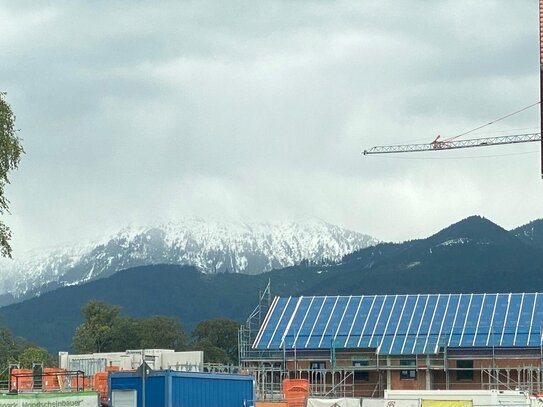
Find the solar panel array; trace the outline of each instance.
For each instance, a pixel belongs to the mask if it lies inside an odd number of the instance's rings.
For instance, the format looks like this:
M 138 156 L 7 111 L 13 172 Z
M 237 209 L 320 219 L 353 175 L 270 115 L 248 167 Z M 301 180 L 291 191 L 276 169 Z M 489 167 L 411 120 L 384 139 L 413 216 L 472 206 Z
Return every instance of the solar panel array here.
M 435 354 L 442 347 L 524 347 L 541 345 L 541 326 L 543 322 L 543 294 L 539 293 L 509 294 L 445 294 L 342 296 L 278 297 L 274 299 L 252 347 L 259 350 L 274 349 L 375 348 L 377 353 L 388 355 L 421 354 Z

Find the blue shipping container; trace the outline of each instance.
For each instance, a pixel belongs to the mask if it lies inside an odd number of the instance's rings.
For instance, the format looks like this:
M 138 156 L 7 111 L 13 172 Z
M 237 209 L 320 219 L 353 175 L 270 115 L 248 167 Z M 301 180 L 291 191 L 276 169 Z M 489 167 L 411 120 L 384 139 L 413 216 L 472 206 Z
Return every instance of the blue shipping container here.
M 143 407 L 142 400 L 142 385 L 145 381 L 145 407 L 247 407 L 254 406 L 255 401 L 255 390 L 254 377 L 250 375 L 184 372 L 167 370 L 151 372 L 144 380 L 137 372 L 110 372 L 109 377 L 109 392 L 110 404 L 114 407 Z

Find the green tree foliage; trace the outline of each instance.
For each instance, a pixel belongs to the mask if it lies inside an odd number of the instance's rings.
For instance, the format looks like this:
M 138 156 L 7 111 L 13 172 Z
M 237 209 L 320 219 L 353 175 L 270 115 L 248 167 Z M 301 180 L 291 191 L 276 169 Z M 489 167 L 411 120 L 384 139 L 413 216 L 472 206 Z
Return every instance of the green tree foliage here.
M 23 368 L 31 368 L 33 362 L 38 362 L 43 363 L 44 367 L 52 367 L 56 365 L 55 360 L 45 349 L 37 347 L 20 337 L 16 337 L 5 327 L 0 327 L 0 366 L 5 367 L 0 372 L 0 380 L 8 380 L 8 370 L 5 368 L 11 363 L 18 363 Z
M 140 321 L 136 319 L 128 317 L 119 317 L 115 322 L 112 328 L 111 335 L 112 336 L 111 340 L 110 347 L 116 351 L 123 351 L 129 349 L 140 349 L 141 338 Z
M 85 320 L 83 324 L 79 325 L 76 329 L 75 335 L 73 339 L 73 347 L 76 352 L 83 353 L 88 353 L 108 351 L 112 340 L 112 331 L 115 323 L 119 316 L 120 311 L 120 307 L 114 306 L 101 301 L 91 300 L 82 309 L 82 314 Z
M 6 366 L 10 363 L 14 363 L 17 361 L 19 353 L 21 349 L 24 345 L 22 339 L 14 337 L 10 331 L 5 327 L 0 327 L 0 366 Z
M 17 169 L 21 156 L 24 152 L 19 139 L 16 134 L 15 123 L 15 117 L 10 106 L 5 99 L 5 93 L 0 93 L 0 216 L 9 213 L 9 202 L 5 195 L 5 187 L 10 182 L 8 176 L 11 171 Z M 5 257 L 11 257 L 12 250 L 10 245 L 11 235 L 10 229 L 0 220 L 0 254 Z
M 187 349 L 187 343 L 186 336 L 179 321 L 173 317 L 157 316 L 141 319 L 132 318 L 120 315 L 120 308 L 100 301 L 91 300 L 82 309 L 82 313 L 85 319 L 83 323 L 77 327 L 72 341 L 74 350 L 79 353 L 108 352 L 115 352 L 133 349 L 167 348 L 177 350 Z
M 195 349 L 204 352 L 204 362 L 207 363 L 232 364 L 237 364 L 228 354 L 225 350 L 217 346 L 208 338 L 204 338 L 204 339 L 195 343 Z
M 198 324 L 192 334 L 195 340 L 195 347 L 204 351 L 204 362 L 227 363 L 238 364 L 238 335 L 239 323 L 235 321 L 227 319 L 204 320 Z
M 175 317 L 155 316 L 140 321 L 141 333 L 141 337 L 140 348 L 162 348 L 178 350 L 186 349 L 187 345 L 186 337 L 179 321 Z
M 106 352 L 117 352 L 129 349 L 150 349 L 154 348 L 171 349 L 179 351 L 191 348 L 204 351 L 204 362 L 231 364 L 238 364 L 238 336 L 239 322 L 227 319 L 218 319 L 199 322 L 192 335 L 194 340 L 192 346 L 189 346 L 185 333 L 179 320 L 175 317 L 159 316 L 138 319 L 120 315 L 120 308 L 100 301 L 91 300 L 81 309 L 85 321 L 77 327 L 73 339 L 73 349 L 79 353 Z
M 18 359 L 19 364 L 21 368 L 32 368 L 33 363 L 42 363 L 44 367 L 55 367 L 56 363 L 53 357 L 44 349 L 40 347 L 30 346 L 25 349 L 19 354 Z

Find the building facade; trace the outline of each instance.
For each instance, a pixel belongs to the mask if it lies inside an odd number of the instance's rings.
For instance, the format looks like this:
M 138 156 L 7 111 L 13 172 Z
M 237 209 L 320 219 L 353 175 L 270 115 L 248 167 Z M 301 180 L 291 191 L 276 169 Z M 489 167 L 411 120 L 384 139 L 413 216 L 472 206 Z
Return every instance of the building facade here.
M 361 397 L 382 397 L 385 390 L 434 390 L 519 389 L 538 393 L 543 391 L 543 354 L 542 349 L 543 293 L 506 293 L 502 294 L 445 294 L 277 297 L 272 300 L 266 312 L 252 314 L 261 316 L 257 325 L 250 319 L 240 333 L 240 359 L 244 368 L 255 373 L 257 380 L 257 390 L 260 398 L 280 398 L 282 380 L 286 378 L 309 379 L 312 394 L 324 396 Z

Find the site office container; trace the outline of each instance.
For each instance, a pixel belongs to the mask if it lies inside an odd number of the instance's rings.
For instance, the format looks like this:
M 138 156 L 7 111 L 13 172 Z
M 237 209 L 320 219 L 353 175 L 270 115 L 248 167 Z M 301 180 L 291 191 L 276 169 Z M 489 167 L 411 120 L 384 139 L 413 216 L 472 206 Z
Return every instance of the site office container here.
M 188 372 L 181 372 L 169 370 L 152 372 L 144 378 L 136 372 L 110 372 L 109 377 L 109 403 L 115 407 L 143 407 L 142 398 L 142 384 L 145 383 L 145 407 L 250 407 L 255 405 L 255 384 L 253 375 Z
M 384 395 L 386 400 L 402 400 L 437 401 L 466 400 L 471 401 L 473 406 L 515 406 L 519 407 L 526 406 L 531 404 L 530 396 L 527 392 L 516 390 L 385 390 Z

